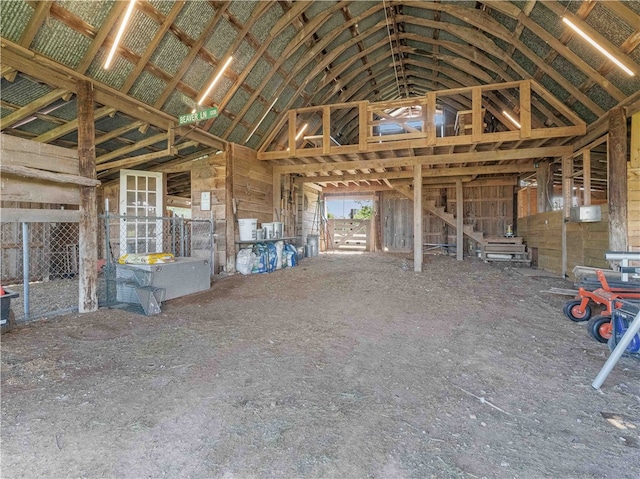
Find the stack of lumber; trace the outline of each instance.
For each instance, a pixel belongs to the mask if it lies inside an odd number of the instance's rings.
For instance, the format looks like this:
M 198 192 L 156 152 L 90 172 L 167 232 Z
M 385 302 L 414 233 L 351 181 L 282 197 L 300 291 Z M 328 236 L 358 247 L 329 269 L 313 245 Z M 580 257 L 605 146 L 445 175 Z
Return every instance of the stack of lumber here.
M 490 261 L 503 262 L 509 262 L 530 265 L 531 261 L 529 254 L 523 242 L 523 238 L 519 237 L 487 237 L 480 243 L 481 251 L 481 259 L 486 262 Z

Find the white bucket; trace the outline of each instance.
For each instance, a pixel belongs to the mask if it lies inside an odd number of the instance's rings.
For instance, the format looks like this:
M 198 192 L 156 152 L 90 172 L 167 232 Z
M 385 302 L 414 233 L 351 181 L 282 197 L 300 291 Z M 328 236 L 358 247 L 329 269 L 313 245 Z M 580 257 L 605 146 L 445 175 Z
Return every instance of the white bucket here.
M 240 241 L 251 241 L 256 240 L 257 221 L 256 217 L 251 219 L 238 219 Z
M 319 235 L 313 235 L 309 234 L 311 235 L 307 235 L 307 244 L 310 248 L 310 256 L 317 256 L 319 252 Z
M 275 222 L 273 223 L 274 233 L 274 238 L 282 238 L 283 236 L 283 223 L 281 222 Z
M 271 239 L 275 238 L 274 231 L 274 224 L 276 223 L 262 223 L 262 226 L 265 232 L 265 236 L 264 239 Z

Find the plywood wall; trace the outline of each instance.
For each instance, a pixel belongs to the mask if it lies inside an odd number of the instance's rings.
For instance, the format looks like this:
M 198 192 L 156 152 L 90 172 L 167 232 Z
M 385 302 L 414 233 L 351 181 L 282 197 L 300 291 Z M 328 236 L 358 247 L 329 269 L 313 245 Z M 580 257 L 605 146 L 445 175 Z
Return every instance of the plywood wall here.
M 523 237 L 525 242 L 530 250 L 535 248 L 538 268 L 562 275 L 562 233 L 563 211 L 552 211 L 524 218 L 518 219 L 518 234 Z M 600 222 L 588 223 L 566 223 L 567 239 L 567 273 L 572 280 L 572 270 L 577 265 L 609 269 L 609 264 L 604 258 L 609 245 L 608 226 L 608 205 L 601 205 L 602 217 Z

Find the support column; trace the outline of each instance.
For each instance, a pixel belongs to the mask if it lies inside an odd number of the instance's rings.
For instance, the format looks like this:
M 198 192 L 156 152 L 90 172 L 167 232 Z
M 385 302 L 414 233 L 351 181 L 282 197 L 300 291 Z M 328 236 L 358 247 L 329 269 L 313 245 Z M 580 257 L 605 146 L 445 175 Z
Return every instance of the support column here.
M 553 207 L 552 203 L 553 193 L 553 166 L 551 162 L 547 161 L 543 161 L 539 163 L 539 167 L 536 171 L 537 191 L 537 213 L 542 213 L 552 211 Z
M 627 223 L 628 231 L 628 244 L 630 251 L 640 251 L 640 112 L 636 112 L 632 117 L 631 130 L 631 151 L 628 175 L 628 196 L 627 213 L 628 219 Z
M 226 226 L 225 230 L 226 248 L 226 273 L 235 273 L 235 257 L 236 253 L 235 236 L 236 214 L 236 206 L 233 194 L 234 152 L 233 146 L 227 151 L 225 167 L 225 189 L 226 193 L 225 200 L 225 210 Z
M 583 196 L 583 206 L 591 206 L 591 150 L 585 150 L 583 153 L 583 185 L 584 189 Z
M 463 221 L 464 209 L 463 187 L 461 179 L 457 179 L 456 182 L 456 258 L 459 262 L 463 260 L 464 250 L 464 242 L 463 229 L 464 225 Z
M 562 160 L 562 184 L 563 206 L 563 214 L 561 232 L 562 260 L 562 273 L 563 277 L 567 277 L 567 259 L 568 255 L 567 248 L 567 232 L 566 223 L 570 215 L 570 209 L 572 205 L 573 189 L 574 182 L 573 179 L 573 161 L 572 157 L 564 157 Z
M 273 206 L 274 210 L 273 221 L 277 222 L 280 221 L 284 221 L 281 219 L 282 215 L 281 204 L 282 200 L 281 179 L 281 174 L 277 172 L 273 172 Z
M 422 166 L 418 164 L 413 166 L 414 173 L 413 178 L 414 195 L 413 200 L 413 210 L 414 248 L 414 272 L 422 272 L 423 254 L 423 219 L 422 196 Z
M 628 244 L 627 239 L 627 139 L 626 116 L 623 108 L 616 108 L 611 110 L 609 120 L 608 155 L 608 189 L 609 211 L 609 251 L 627 251 Z
M 79 246 L 79 300 L 78 307 L 80 313 L 95 311 L 98 309 L 97 286 L 97 265 L 98 255 L 97 238 L 98 220 L 96 188 L 92 186 L 79 186 L 80 199 Z M 85 178 L 97 179 L 96 166 L 93 86 L 91 82 L 84 80 L 77 80 L 78 143 L 79 174 Z

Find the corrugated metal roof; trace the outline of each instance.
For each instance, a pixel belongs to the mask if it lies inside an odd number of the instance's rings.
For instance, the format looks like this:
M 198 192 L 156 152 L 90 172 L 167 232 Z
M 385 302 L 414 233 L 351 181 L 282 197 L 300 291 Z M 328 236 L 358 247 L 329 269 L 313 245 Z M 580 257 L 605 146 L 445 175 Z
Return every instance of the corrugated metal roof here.
M 199 38 L 202 33 L 211 19 L 215 14 L 215 8 L 207 2 L 199 1 L 193 1 L 187 3 L 176 19 L 175 23 L 177 27 L 184 31 L 190 38 L 195 39 Z
M 175 36 L 171 34 L 167 34 L 163 38 L 150 61 L 154 63 L 165 72 L 171 75 L 175 74 L 182 62 L 184 58 L 189 53 L 189 48 Z
M 216 58 L 221 59 L 226 53 L 229 47 L 233 42 L 237 34 L 235 28 L 229 23 L 227 19 L 222 17 L 214 29 L 211 35 L 206 43 L 205 48 Z
M 520 79 L 519 71 L 525 70 L 527 77 L 534 76 L 547 56 L 550 65 L 567 83 L 564 88 L 544 74 L 541 82 L 562 101 L 583 95 L 579 90 L 589 78 L 587 74 L 561 54 L 555 55 L 549 43 L 525 27 L 517 38 L 531 51 L 531 59 L 521 52 L 518 43 L 498 38 L 512 35 L 518 25 L 511 4 L 521 9 L 531 5 L 527 0 L 501 4 L 470 1 L 444 1 L 438 5 L 427 2 L 391 2 L 383 6 L 379 1 L 287 3 L 271 2 L 258 19 L 252 17 L 257 6 L 266 6 L 254 0 L 226 2 L 187 2 L 152 54 L 151 62 L 134 82 L 129 94 L 143 103 L 154 105 L 165 88 L 169 77 L 175 75 L 195 41 L 201 36 L 219 8 L 227 8 L 193 62 L 179 81 L 162 110 L 174 116 L 186 113 L 228 54 L 234 54 L 234 61 L 211 93 L 207 102 L 221 104 L 220 117 L 213 122 L 212 131 L 229 139 L 242 137 L 262 118 L 263 110 L 279 94 L 278 109 L 318 102 L 364 98 L 385 99 L 398 95 L 391 64 L 391 51 L 385 19 L 385 6 L 392 29 L 391 44 L 417 50 L 406 55 L 409 60 L 402 71 L 411 91 L 422 92 L 439 85 L 431 79 L 434 65 L 439 65 L 439 82 L 445 86 L 473 80 L 468 73 L 486 82 L 488 77 L 501 80 L 500 69 L 506 68 L 509 79 Z M 50 14 L 36 35 L 31 48 L 71 68 L 78 65 L 115 3 L 111 1 L 62 0 L 53 4 Z M 113 65 L 108 71 L 102 68 L 113 31 L 97 53 L 86 73 L 89 78 L 119 90 L 133 71 L 137 59 L 146 52 L 162 22 L 175 5 L 173 1 L 154 1 L 138 5 Z M 601 1 L 590 11 L 584 7 L 580 12 L 589 12 L 585 21 L 616 45 L 631 45 L 634 22 L 618 16 Z M 11 41 L 17 41 L 34 11 L 27 2 L 2 2 L 0 20 L 2 36 Z M 529 18 L 556 39 L 561 39 L 567 30 L 549 3 L 536 2 Z M 575 35 L 565 46 L 596 70 L 610 64 Z M 640 87 L 640 79 L 626 76 L 615 68 L 605 75 L 607 80 L 626 95 L 633 95 Z M 601 86 L 588 88 L 585 94 L 605 111 L 617 103 Z M 273 40 L 268 35 L 273 27 L 290 8 L 303 9 Z M 2 99 L 9 102 L 13 95 L 23 100 L 35 97 L 21 93 L 21 85 L 2 81 Z M 449 60 L 462 54 L 487 75 L 470 72 Z M 307 30 L 301 43 L 301 30 L 330 7 L 333 11 L 313 32 Z M 250 73 L 245 71 L 256 55 L 256 43 L 266 44 L 267 54 L 258 59 Z M 317 91 L 324 79 L 341 81 L 350 78 L 342 93 L 334 92 L 330 81 Z M 439 46 L 440 58 L 432 59 L 433 42 L 454 42 L 459 48 Z M 433 20 L 439 16 L 438 31 L 413 23 L 417 19 Z M 563 1 L 559 4 L 568 12 L 576 13 L 582 2 Z M 510 53 L 508 58 L 483 51 L 485 44 Z M 300 42 L 280 66 L 274 67 L 293 42 Z M 250 21 L 254 24 L 246 38 L 238 38 L 239 30 Z M 640 64 L 640 48 L 636 47 L 627 57 Z M 360 44 L 340 51 L 357 33 Z M 378 43 L 379 47 L 365 57 L 359 51 Z M 309 53 L 321 41 L 325 50 L 311 57 Z M 624 2 L 626 7 L 640 12 L 640 2 Z M 591 118 L 594 114 L 580 104 L 582 118 Z M 331 60 L 328 70 L 316 68 L 328 56 Z M 489 14 L 495 22 L 470 22 Z M 379 87 L 374 90 L 368 70 L 372 70 Z M 236 118 L 249 102 L 253 103 L 243 118 Z M 358 18 L 353 31 L 346 27 L 348 20 Z M 235 81 L 238 75 L 246 75 L 244 83 Z M 255 92 L 266 78 L 266 85 L 262 91 Z M 268 113 L 275 123 L 281 116 Z M 55 114 L 69 116 L 66 108 Z M 376 62 L 363 69 L 363 61 Z M 239 44 L 233 53 L 229 49 L 233 43 Z M 303 96 L 293 98 L 299 87 Z M 260 127 L 266 131 L 272 124 L 266 123 Z M 437 10 L 453 7 L 451 13 Z M 291 84 L 283 87 L 284 76 Z M 361 69 L 357 76 L 348 74 Z M 39 128 L 39 122 L 28 127 Z
M 91 44 L 91 39 L 71 29 L 56 19 L 51 19 L 41 28 L 31 44 L 33 50 L 72 68 L 76 68 L 84 56 L 84 54 Z
M 130 27 L 127 34 L 125 34 L 122 40 L 122 45 L 141 57 L 146 51 L 160 26 L 151 18 L 138 11 L 134 10 L 130 20 Z M 115 26 L 119 29 L 119 21 Z
M 230 12 L 242 23 L 246 23 L 250 16 L 257 3 L 257 0 L 243 0 L 241 1 L 231 2 L 229 8 Z
M 166 87 L 166 83 L 156 77 L 148 72 L 142 72 L 139 78 L 133 85 L 128 94 L 139 100 L 151 105 L 155 104 L 161 94 Z
M 0 1 L 0 35 L 3 37 L 15 42 L 18 42 L 23 31 L 26 27 L 33 12 L 33 8 L 25 2 L 11 1 Z
M 97 28 L 104 22 L 115 2 L 111 1 L 101 2 L 86 0 L 57 0 L 56 3 L 78 17 L 85 22 Z

